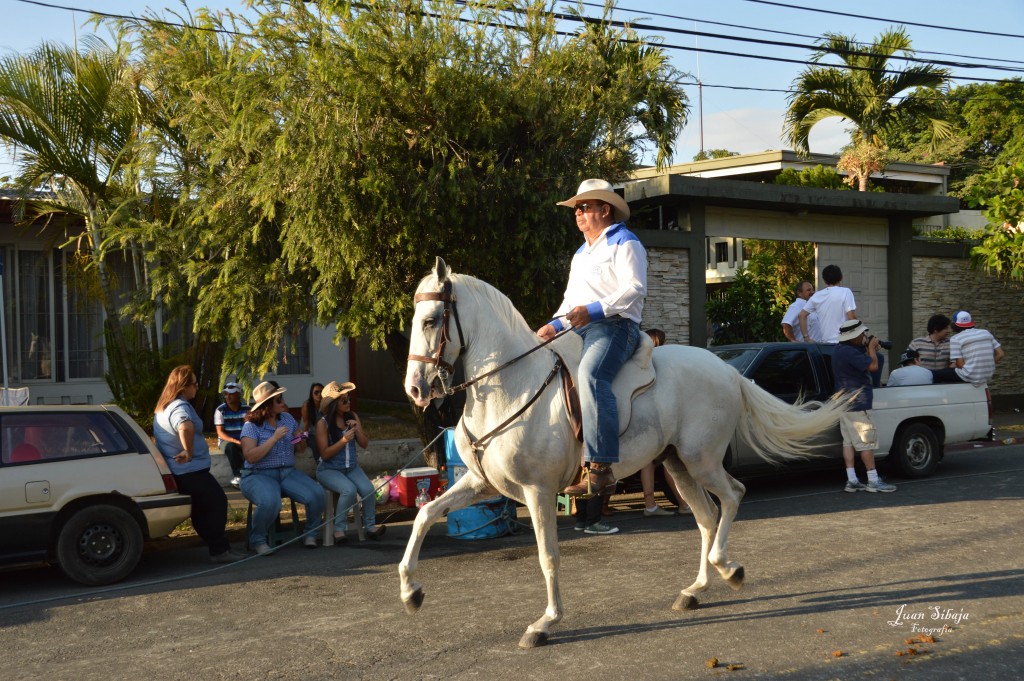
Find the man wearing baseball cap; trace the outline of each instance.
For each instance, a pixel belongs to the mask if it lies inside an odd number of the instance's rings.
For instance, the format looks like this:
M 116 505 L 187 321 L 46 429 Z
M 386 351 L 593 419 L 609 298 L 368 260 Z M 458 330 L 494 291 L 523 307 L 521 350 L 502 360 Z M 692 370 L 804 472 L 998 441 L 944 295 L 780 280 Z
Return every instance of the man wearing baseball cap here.
M 960 310 L 954 314 L 952 322 L 955 333 L 950 340 L 950 354 L 951 368 L 934 371 L 935 383 L 948 383 L 959 382 L 970 383 L 978 388 L 984 385 L 994 376 L 996 366 L 1006 355 L 1000 344 L 990 332 L 976 327 L 971 314 L 965 310 Z
M 244 463 L 240 440 L 241 431 L 245 421 L 245 417 L 249 410 L 249 406 L 243 403 L 241 397 L 241 387 L 237 382 L 229 381 L 224 386 L 222 393 L 224 402 L 215 409 L 214 418 L 214 423 L 218 437 L 220 449 L 228 459 L 232 472 L 231 486 L 239 488 L 241 471 Z
M 901 367 L 891 372 L 887 382 L 887 387 L 892 387 L 916 385 L 927 385 L 933 383 L 933 372 L 919 364 L 920 355 L 917 350 L 909 348 L 901 355 L 900 362 Z

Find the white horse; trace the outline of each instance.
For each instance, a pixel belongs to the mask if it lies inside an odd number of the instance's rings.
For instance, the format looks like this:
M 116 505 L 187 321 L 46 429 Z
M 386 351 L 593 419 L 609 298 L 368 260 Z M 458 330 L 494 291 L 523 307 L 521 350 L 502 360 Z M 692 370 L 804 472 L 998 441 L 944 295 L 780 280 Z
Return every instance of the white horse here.
M 746 488 L 723 469 L 723 458 L 736 429 L 769 462 L 808 455 L 807 440 L 835 424 L 847 403 L 838 401 L 791 406 L 760 389 L 710 352 L 689 346 L 669 345 L 656 348 L 652 357 L 658 378 L 652 387 L 633 399 L 631 419 L 621 438 L 621 458 L 612 468 L 617 480 L 631 474 L 659 456 L 693 513 L 701 533 L 701 562 L 696 580 L 682 591 L 672 607 L 679 611 L 698 607 L 697 594 L 707 589 L 711 564 L 734 590 L 743 587 L 744 569 L 727 554 L 728 535 Z M 580 338 L 573 332 L 468 387 L 465 410 L 454 436 L 458 451 L 469 470 L 453 487 L 419 510 L 400 569 L 401 598 L 410 613 L 417 611 L 423 602 L 423 588 L 414 580 L 417 560 L 427 529 L 444 514 L 498 493 L 526 504 L 532 517 L 549 602 L 542 617 L 528 626 L 518 645 L 527 649 L 546 643 L 550 625 L 559 621 L 563 613 L 558 583 L 559 556 L 555 495 L 578 474 L 581 448 L 571 428 L 558 380 L 546 385 L 559 353 L 575 376 L 581 352 Z M 479 376 L 536 347 L 541 342 L 504 295 L 479 279 L 452 273 L 439 257 L 435 269 L 418 287 L 405 386 L 409 397 L 422 408 L 444 395 L 451 365 L 461 356 L 467 377 Z M 720 500 L 721 518 L 711 498 L 709 492 Z M 519 417 L 504 423 L 525 406 Z

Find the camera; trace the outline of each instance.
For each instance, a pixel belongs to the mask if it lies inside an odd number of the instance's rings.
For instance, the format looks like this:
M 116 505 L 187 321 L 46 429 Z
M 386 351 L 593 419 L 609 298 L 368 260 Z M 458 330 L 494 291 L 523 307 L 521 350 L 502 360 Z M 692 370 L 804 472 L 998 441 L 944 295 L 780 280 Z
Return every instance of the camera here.
M 879 344 L 881 348 L 888 350 L 892 349 L 892 342 L 887 340 L 879 340 Z M 868 336 L 865 341 L 869 342 L 873 338 L 876 336 Z

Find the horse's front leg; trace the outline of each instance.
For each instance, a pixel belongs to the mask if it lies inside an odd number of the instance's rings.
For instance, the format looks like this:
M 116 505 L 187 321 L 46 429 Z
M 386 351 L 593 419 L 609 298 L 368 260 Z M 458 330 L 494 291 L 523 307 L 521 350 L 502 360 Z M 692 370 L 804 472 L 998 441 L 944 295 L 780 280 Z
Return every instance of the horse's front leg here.
M 554 490 L 541 491 L 527 486 L 524 490 L 525 501 L 532 518 L 538 549 L 539 563 L 546 582 L 548 602 L 547 608 L 543 616 L 529 626 L 519 642 L 519 648 L 532 648 L 546 644 L 549 634 L 549 626 L 561 620 L 563 612 L 558 582 L 558 572 L 560 561 L 557 534 L 557 522 L 555 498 L 556 494 Z
M 406 550 L 399 567 L 401 598 L 408 613 L 415 613 L 422 604 L 424 595 L 421 586 L 414 579 L 419 553 L 428 530 L 433 523 L 446 512 L 462 508 L 485 496 L 483 492 L 487 492 L 487 485 L 470 471 L 466 474 L 442 495 L 421 507 L 417 514 Z M 489 496 L 494 496 L 493 490 Z

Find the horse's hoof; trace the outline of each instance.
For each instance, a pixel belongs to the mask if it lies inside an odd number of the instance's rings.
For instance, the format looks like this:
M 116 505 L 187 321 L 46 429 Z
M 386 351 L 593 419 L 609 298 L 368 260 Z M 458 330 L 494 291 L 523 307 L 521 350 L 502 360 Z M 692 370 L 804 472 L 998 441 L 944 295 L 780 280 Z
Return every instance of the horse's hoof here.
M 422 605 L 424 598 L 424 594 L 422 588 L 417 588 L 408 599 L 404 599 L 405 608 L 408 614 L 415 614 Z
M 732 574 L 726 580 L 727 584 L 734 590 L 739 590 L 743 587 L 745 575 L 744 568 L 741 566 L 734 570 Z
M 694 610 L 699 608 L 700 604 L 697 598 L 689 594 L 681 593 L 674 603 L 672 607 L 673 610 L 680 611 Z
M 546 632 L 539 632 L 527 631 L 520 640 L 519 647 L 523 649 L 530 649 L 546 645 L 548 640 L 548 636 Z

